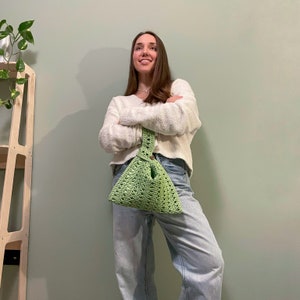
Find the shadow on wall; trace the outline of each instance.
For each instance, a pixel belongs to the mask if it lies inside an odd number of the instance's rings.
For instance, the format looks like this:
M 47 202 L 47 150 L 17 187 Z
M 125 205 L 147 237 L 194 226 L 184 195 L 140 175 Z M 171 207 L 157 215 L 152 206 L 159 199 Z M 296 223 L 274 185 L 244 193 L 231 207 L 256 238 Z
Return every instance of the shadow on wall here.
M 194 174 L 191 179 L 191 184 L 194 191 L 196 199 L 198 199 L 219 243 L 221 249 L 223 247 L 218 238 L 222 223 L 222 207 L 223 201 L 218 179 L 217 169 L 207 135 L 204 126 L 202 126 L 197 133 L 192 143 L 193 159 Z M 226 282 L 224 279 L 223 285 L 222 300 L 230 300 L 228 292 L 226 288 Z M 226 277 L 226 259 L 224 256 L 225 264 L 225 272 L 224 277 Z M 195 149 L 199 149 L 196 153 Z
M 77 79 L 83 91 L 89 108 L 67 116 L 34 148 L 34 165 L 33 192 L 29 262 L 29 299 L 38 299 L 42 300 L 51 299 L 61 300 L 70 299 L 76 300 L 89 299 L 119 299 L 114 273 L 111 230 L 111 209 L 107 198 L 111 182 L 110 169 L 108 165 L 110 156 L 100 149 L 97 138 L 109 102 L 115 93 L 123 93 L 127 79 L 129 50 L 115 48 L 94 50 L 87 54 L 80 63 Z
M 192 144 L 194 173 L 191 179 L 191 183 L 196 197 L 199 201 L 214 231 L 215 235 L 217 235 L 220 228 L 222 212 L 222 197 L 219 185 L 216 166 L 212 152 L 210 148 L 208 137 L 207 138 L 205 128 L 204 126 L 200 128 L 195 137 Z M 195 149 L 199 149 L 196 153 Z

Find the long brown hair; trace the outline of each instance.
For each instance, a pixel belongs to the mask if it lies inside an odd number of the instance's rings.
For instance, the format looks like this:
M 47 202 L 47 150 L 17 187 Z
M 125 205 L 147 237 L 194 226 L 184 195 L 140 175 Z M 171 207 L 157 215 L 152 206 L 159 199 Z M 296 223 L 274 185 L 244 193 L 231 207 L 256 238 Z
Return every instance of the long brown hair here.
M 148 97 L 143 101 L 149 103 L 165 102 L 170 96 L 170 92 L 172 80 L 171 77 L 171 72 L 169 66 L 167 54 L 164 45 L 162 41 L 154 32 L 150 31 L 144 31 L 146 32 L 141 32 L 136 36 L 132 42 L 130 62 L 129 70 L 129 74 L 127 86 L 125 93 L 125 97 L 126 96 L 136 93 L 139 84 L 138 73 L 134 67 L 133 60 L 133 53 L 136 42 L 138 38 L 144 34 L 148 34 L 152 35 L 156 39 L 157 51 L 157 57 L 153 72 L 152 79 L 151 88 Z

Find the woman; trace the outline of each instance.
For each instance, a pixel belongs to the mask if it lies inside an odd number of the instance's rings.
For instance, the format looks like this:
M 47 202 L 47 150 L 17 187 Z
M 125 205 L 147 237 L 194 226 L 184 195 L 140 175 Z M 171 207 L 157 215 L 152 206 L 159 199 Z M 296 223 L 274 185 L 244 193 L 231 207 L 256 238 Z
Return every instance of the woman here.
M 124 96 L 114 97 L 108 107 L 103 126 L 99 134 L 99 140 L 102 147 L 108 152 L 114 154 L 111 163 L 113 170 L 113 185 L 117 181 L 132 159 L 136 155 L 141 144 L 142 132 L 142 126 L 156 132 L 156 145 L 153 155 L 163 165 L 173 182 L 179 195 L 183 210 L 183 214 L 160 214 L 113 204 L 113 232 L 116 273 L 121 294 L 125 300 L 132 300 L 157 299 L 157 295 L 154 280 L 154 258 L 152 236 L 152 230 L 155 220 L 159 223 L 166 238 L 173 264 L 182 276 L 182 286 L 180 299 L 207 299 L 216 300 L 221 299 L 221 294 L 223 271 L 223 260 L 221 251 L 215 239 L 214 235 L 198 201 L 194 198 L 189 179 L 192 173 L 192 158 L 190 145 L 195 134 L 201 125 L 198 114 L 197 103 L 190 85 L 185 80 L 179 79 L 172 81 L 167 56 L 163 42 L 155 33 L 149 31 L 138 34 L 132 43 L 130 68 L 127 88 Z

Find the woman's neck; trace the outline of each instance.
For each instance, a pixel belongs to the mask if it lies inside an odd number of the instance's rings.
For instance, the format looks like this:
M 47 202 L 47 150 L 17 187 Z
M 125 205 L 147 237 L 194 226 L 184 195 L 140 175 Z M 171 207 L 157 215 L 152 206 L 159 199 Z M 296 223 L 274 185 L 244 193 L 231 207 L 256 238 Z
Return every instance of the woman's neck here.
M 150 89 L 150 86 L 148 85 L 144 85 L 146 84 L 139 83 L 137 90 L 138 91 L 146 93 L 149 93 Z
M 140 98 L 144 100 L 148 97 L 149 94 L 151 89 L 152 77 L 146 74 L 139 74 L 139 81 L 136 93 L 136 95 Z
M 139 83 L 136 93 L 135 93 L 140 99 L 144 100 L 149 96 L 150 90 L 150 85 L 147 85 L 143 83 L 139 82 Z
M 152 80 L 152 76 L 150 76 L 147 74 L 139 74 L 139 80 L 138 89 L 149 90 L 151 87 Z

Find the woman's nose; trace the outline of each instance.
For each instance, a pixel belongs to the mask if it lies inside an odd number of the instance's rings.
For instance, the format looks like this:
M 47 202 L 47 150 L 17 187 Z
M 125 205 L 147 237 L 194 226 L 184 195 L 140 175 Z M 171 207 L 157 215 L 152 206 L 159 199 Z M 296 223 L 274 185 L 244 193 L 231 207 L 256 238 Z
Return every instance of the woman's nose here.
M 144 55 L 142 56 L 147 55 L 148 55 L 148 49 L 146 48 L 144 48 L 142 54 Z

